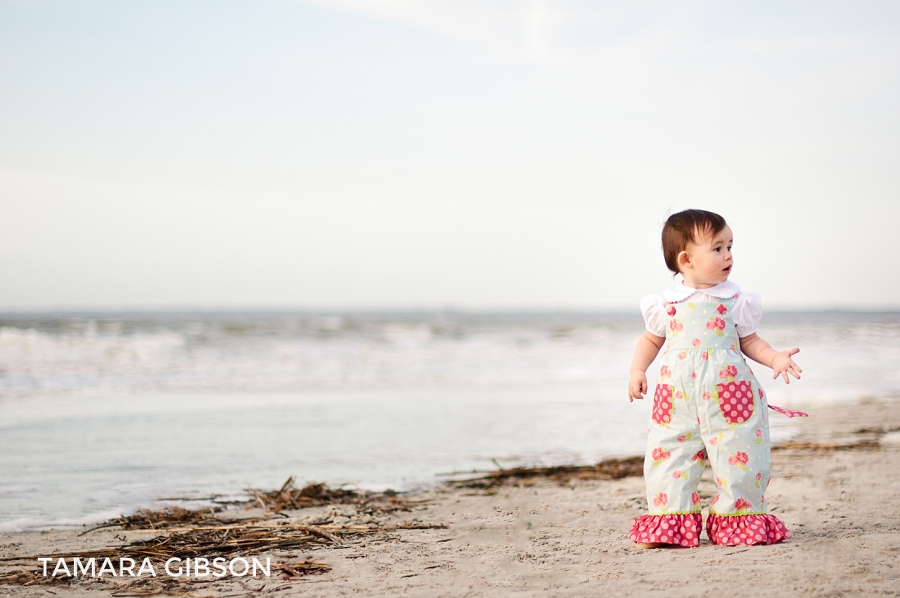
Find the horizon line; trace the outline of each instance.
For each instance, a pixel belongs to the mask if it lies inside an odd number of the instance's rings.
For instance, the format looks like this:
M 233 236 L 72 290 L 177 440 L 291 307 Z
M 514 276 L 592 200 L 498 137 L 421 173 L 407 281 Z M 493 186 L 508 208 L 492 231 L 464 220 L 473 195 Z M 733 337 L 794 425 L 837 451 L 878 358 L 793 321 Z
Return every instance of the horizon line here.
M 36 316 L 121 315 L 211 315 L 290 314 L 315 316 L 332 315 L 431 315 L 443 314 L 454 315 L 619 315 L 639 314 L 640 310 L 634 306 L 609 306 L 605 307 L 571 306 L 505 306 L 501 307 L 475 306 L 373 306 L 334 306 L 330 307 L 320 306 L 193 306 L 0 306 L 0 318 L 32 315 Z M 802 307 L 788 304 L 776 305 L 766 309 L 765 314 L 834 313 L 892 314 L 900 312 L 900 305 L 865 305 L 841 303 Z

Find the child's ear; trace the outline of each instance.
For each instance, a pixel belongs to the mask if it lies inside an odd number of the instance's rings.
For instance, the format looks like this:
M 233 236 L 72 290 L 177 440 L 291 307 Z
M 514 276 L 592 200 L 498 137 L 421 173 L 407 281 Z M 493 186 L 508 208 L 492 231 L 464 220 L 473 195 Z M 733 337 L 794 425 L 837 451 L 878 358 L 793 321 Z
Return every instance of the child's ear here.
M 692 268 L 690 257 L 687 251 L 681 251 L 676 258 L 676 262 L 679 267 L 679 270 L 688 269 Z

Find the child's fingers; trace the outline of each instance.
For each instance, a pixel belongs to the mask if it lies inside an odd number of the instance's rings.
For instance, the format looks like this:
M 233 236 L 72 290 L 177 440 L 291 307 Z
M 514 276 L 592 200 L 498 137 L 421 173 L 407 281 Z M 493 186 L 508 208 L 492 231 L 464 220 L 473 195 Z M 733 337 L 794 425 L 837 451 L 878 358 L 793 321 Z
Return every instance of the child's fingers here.
M 647 393 L 647 384 L 646 379 L 635 382 L 636 381 L 630 381 L 628 387 L 628 394 L 629 402 L 633 402 L 634 399 L 644 399 L 643 395 Z
M 788 354 L 790 355 L 794 355 L 798 353 L 799 353 L 800 349 L 797 347 L 796 347 L 789 350 L 788 349 Z
M 797 371 L 797 372 L 802 373 L 802 368 L 800 368 L 797 364 L 792 362 L 791 367 Z

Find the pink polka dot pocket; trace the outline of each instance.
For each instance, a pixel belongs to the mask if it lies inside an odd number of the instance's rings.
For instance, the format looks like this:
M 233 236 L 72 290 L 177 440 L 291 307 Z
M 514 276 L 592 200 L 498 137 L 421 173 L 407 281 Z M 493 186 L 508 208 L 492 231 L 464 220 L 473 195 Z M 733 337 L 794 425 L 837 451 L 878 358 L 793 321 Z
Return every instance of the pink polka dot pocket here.
M 667 424 L 671 422 L 673 413 L 673 397 L 674 385 L 658 384 L 655 389 L 652 413 L 652 421 L 657 424 Z
M 750 381 L 733 381 L 717 384 L 718 400 L 721 411 L 727 423 L 732 425 L 744 423 L 750 419 L 754 411 L 754 399 L 752 386 Z

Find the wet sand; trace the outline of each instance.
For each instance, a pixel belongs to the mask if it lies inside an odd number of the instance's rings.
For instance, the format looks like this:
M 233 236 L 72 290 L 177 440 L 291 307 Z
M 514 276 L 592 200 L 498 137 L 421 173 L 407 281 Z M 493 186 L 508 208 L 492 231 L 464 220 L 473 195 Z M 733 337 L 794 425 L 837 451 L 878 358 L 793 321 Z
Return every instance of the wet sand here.
M 426 501 L 412 510 L 379 517 L 377 523 L 425 522 L 447 524 L 447 529 L 395 531 L 348 541 L 342 546 L 271 555 L 278 562 L 306 559 L 329 564 L 331 571 L 298 579 L 228 579 L 209 585 L 183 585 L 194 596 L 264 595 L 287 596 L 403 595 L 418 596 L 808 596 L 899 595 L 900 587 L 900 399 L 811 408 L 796 442 L 857 448 L 793 448 L 773 451 L 773 478 L 767 493 L 770 508 L 795 534 L 788 542 L 769 546 L 716 547 L 703 540 L 697 549 L 638 549 L 626 537 L 631 520 L 646 510 L 642 478 L 599 481 L 574 480 L 562 486 L 542 479 L 528 486 L 500 487 L 497 492 L 442 487 L 411 497 Z M 96 549 L 117 543 L 115 536 L 137 537 L 120 531 L 98 531 L 79 537 L 80 530 L 0 534 L 0 553 L 4 557 Z M 107 579 L 54 586 L 0 585 L 0 596 L 75 596 L 138 595 L 120 591 L 129 580 Z M 292 511 L 288 514 L 301 523 L 328 517 L 336 523 L 362 523 L 354 507 L 345 505 Z M 708 469 L 700 488 L 704 507 L 708 507 L 713 487 Z

